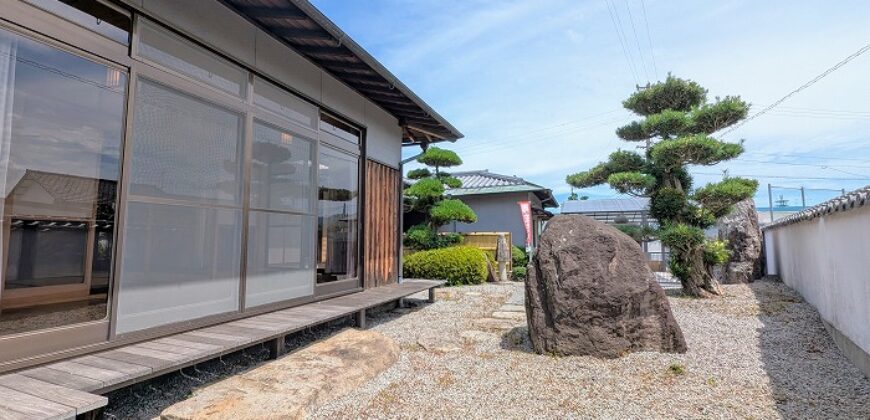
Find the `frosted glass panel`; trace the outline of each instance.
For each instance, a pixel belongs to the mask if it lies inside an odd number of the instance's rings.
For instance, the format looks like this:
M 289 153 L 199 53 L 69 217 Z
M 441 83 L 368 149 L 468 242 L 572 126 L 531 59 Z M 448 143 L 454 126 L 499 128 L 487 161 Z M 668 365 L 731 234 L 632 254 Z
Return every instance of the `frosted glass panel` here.
M 270 126 L 257 121 L 254 126 L 254 135 L 252 164 L 251 207 L 309 213 L 313 213 L 312 185 L 314 174 L 313 160 L 314 161 L 312 141 L 298 136 L 293 133 Z
M 130 202 L 127 208 L 124 235 L 124 250 L 119 283 L 118 334 L 237 310 L 239 305 L 241 226 L 241 210 L 209 208 Z
M 314 216 L 293 215 L 252 211 L 249 220 L 246 289 L 246 306 L 249 307 L 312 295 L 314 291 L 315 270 L 313 249 L 314 229 Z
M 247 83 L 247 72 L 241 68 L 194 44 L 168 31 L 145 19 L 141 19 L 139 27 L 139 37 L 138 54 L 186 75 L 204 82 L 217 88 L 240 97 L 245 97 L 245 87 Z
M 187 200 L 196 202 L 231 205 L 240 204 L 242 130 L 243 121 L 240 115 L 220 107 L 155 83 L 141 79 L 137 84 L 134 117 L 130 192 L 134 195 Z
M 317 129 L 318 117 L 319 113 L 317 108 L 309 103 L 304 101 L 291 93 L 260 78 L 256 78 L 254 88 L 254 104 L 313 129 Z

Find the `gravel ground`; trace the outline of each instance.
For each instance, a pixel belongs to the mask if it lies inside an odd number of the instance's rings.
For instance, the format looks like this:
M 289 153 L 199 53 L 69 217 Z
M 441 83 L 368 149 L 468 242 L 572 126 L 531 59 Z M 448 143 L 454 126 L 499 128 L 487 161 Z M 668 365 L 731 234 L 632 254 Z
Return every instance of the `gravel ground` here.
M 404 350 L 399 362 L 377 378 L 352 393 L 318 408 L 312 418 L 557 418 L 870 418 L 870 382 L 840 354 L 814 309 L 781 282 L 759 281 L 751 285 L 725 285 L 726 296 L 720 299 L 704 300 L 669 297 L 677 320 L 683 330 L 690 351 L 685 354 L 636 353 L 617 360 L 600 360 L 588 357 L 555 357 L 531 354 L 523 319 L 505 322 L 508 315 L 493 316 L 516 306 L 507 300 L 517 296 L 518 285 L 487 285 L 441 289 L 436 304 L 421 306 L 407 314 L 385 313 L 373 319 L 372 328 L 394 338 Z
M 870 382 L 842 356 L 825 330 L 815 310 L 780 282 L 760 281 L 750 285 L 725 285 L 726 297 L 707 300 L 669 297 L 675 316 L 683 331 L 690 350 L 685 354 L 634 353 L 618 360 L 602 360 L 586 357 L 556 357 L 533 354 L 527 339 L 520 284 L 495 284 L 439 289 L 436 304 L 426 304 L 422 294 L 409 301 L 412 307 L 378 314 L 369 319 L 370 328 L 394 338 L 404 350 L 398 363 L 352 393 L 321 406 L 310 415 L 314 418 L 565 418 L 833 418 L 870 419 Z M 106 418 L 130 419 L 151 418 L 198 387 L 258 366 L 266 360 L 267 351 L 259 346 L 245 351 L 137 385 L 111 393 Z M 290 351 L 349 327 L 350 322 L 336 322 L 288 337 Z

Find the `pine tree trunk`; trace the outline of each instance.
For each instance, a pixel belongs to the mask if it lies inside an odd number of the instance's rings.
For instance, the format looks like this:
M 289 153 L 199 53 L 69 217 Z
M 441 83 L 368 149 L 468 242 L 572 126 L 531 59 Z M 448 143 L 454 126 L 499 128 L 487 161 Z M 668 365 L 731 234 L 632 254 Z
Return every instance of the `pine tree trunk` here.
M 680 278 L 682 286 L 682 290 L 685 295 L 702 298 L 706 298 L 718 296 L 722 294 L 719 284 L 709 273 L 703 259 L 703 248 L 700 247 L 685 251 L 676 251 L 672 258 L 676 258 L 682 262 L 688 268 L 688 272 L 685 278 Z

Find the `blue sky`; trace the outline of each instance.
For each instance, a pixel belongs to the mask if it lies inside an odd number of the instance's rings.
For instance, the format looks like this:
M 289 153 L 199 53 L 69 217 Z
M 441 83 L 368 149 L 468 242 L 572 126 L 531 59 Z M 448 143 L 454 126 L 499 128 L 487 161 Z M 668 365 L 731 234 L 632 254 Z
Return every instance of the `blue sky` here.
M 494 172 L 520 176 L 553 189 L 561 203 L 570 191 L 564 180 L 567 174 L 590 168 L 617 148 L 630 149 L 636 145 L 618 140 L 613 130 L 635 118 L 619 105 L 639 84 L 664 78 L 668 72 L 695 80 L 709 89 L 709 96 L 740 95 L 758 111 L 870 42 L 870 3 L 863 1 L 788 1 L 540 0 L 491 1 L 469 0 L 314 0 L 314 4 L 467 136 L 464 140 L 443 146 L 459 152 L 465 162 L 461 170 L 487 169 Z M 758 179 L 762 185 L 756 198 L 760 206 L 767 206 L 767 185 L 849 191 L 870 184 L 870 51 L 764 115 L 723 137 L 727 140 L 745 139 L 746 152 L 740 159 L 712 167 L 693 167 L 697 185 L 720 179 L 722 171 Z M 815 204 L 837 194 L 831 191 L 807 190 L 807 204 Z M 799 205 L 800 191 L 776 188 L 773 195 Z M 619 196 L 605 186 L 579 192 L 594 198 Z M 613 19 L 621 23 L 629 59 L 624 52 Z M 405 157 L 419 152 L 419 148 L 404 150 Z M 644 7 L 649 25 L 649 39 L 644 19 Z

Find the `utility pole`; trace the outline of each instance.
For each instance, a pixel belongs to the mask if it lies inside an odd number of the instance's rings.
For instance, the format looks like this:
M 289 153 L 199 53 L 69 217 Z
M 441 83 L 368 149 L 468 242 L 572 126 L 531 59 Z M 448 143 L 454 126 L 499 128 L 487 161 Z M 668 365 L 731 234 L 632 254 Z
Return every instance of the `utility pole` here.
M 806 208 L 805 194 L 805 190 L 803 186 L 801 186 L 800 189 L 801 195 L 802 209 Z
M 768 184 L 769 205 L 770 222 L 772 223 L 774 221 L 773 210 L 772 189 L 772 188 L 771 184 Z

